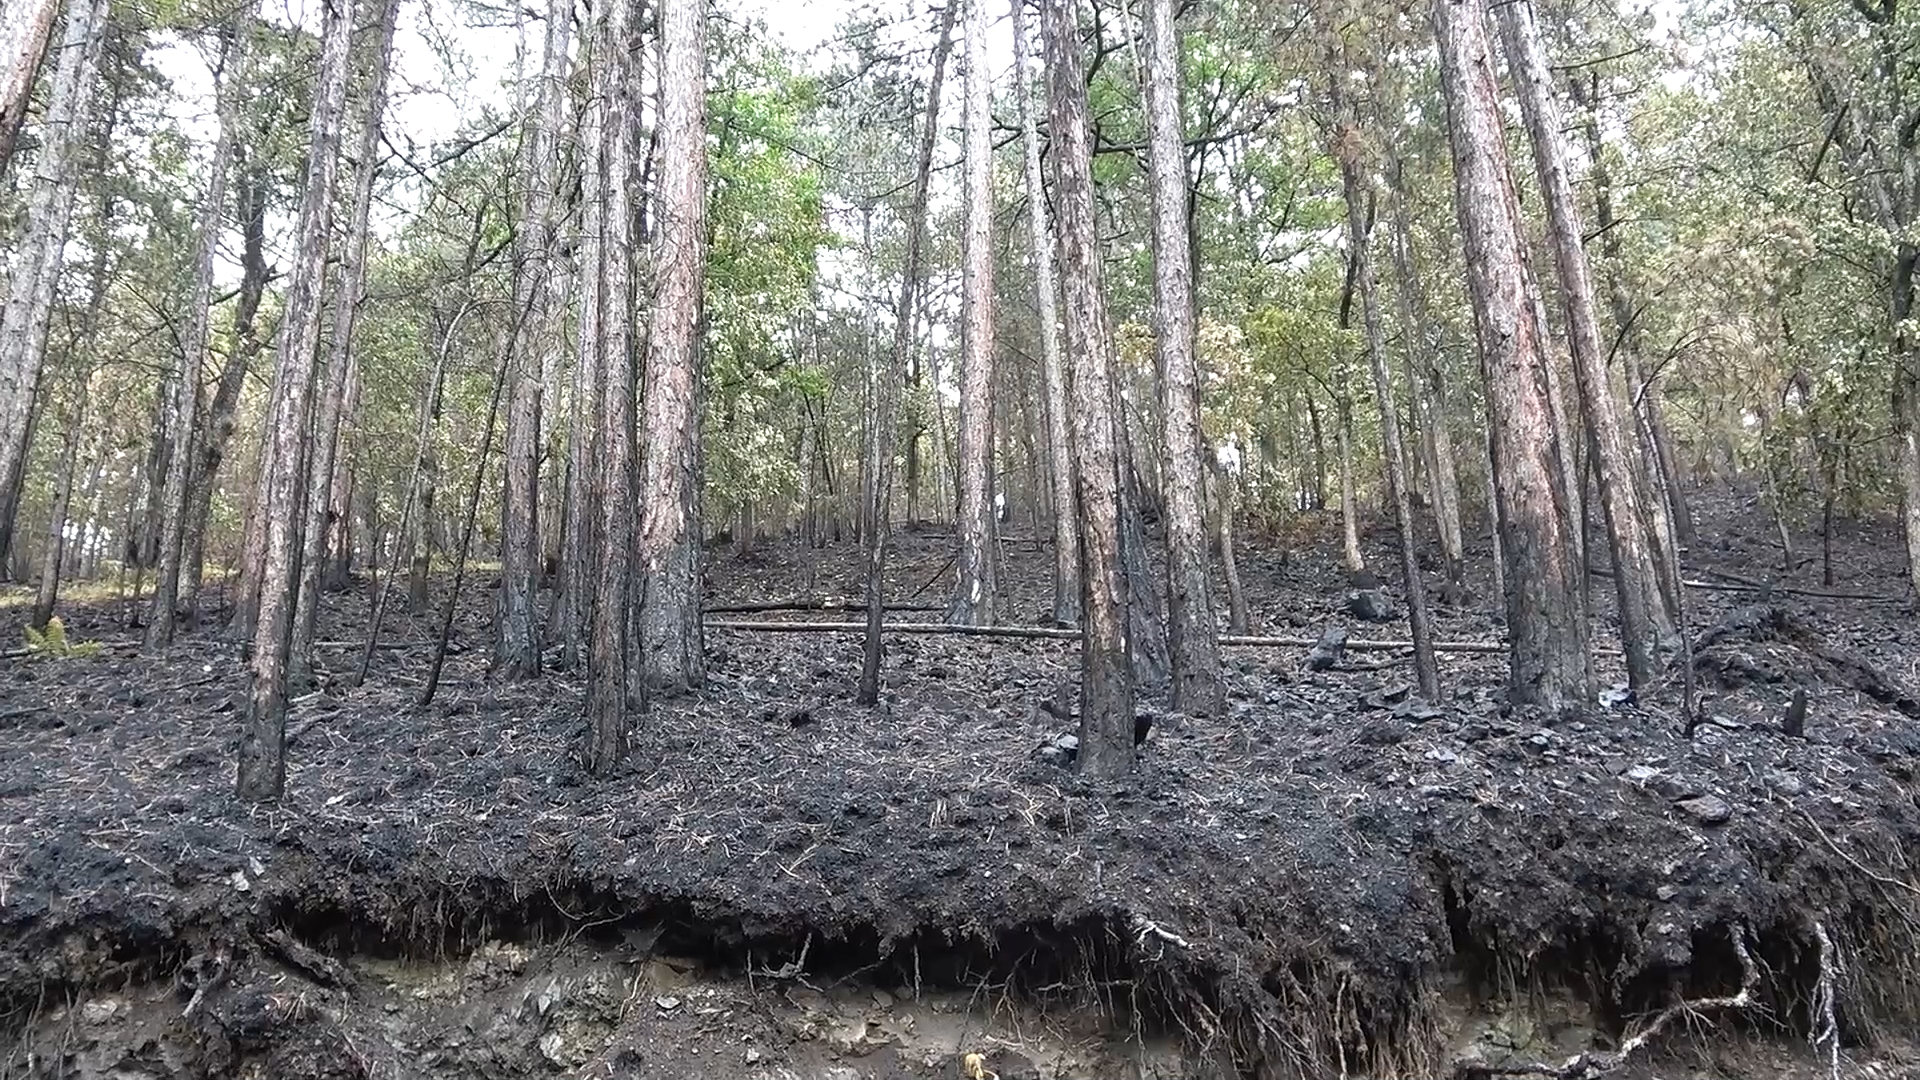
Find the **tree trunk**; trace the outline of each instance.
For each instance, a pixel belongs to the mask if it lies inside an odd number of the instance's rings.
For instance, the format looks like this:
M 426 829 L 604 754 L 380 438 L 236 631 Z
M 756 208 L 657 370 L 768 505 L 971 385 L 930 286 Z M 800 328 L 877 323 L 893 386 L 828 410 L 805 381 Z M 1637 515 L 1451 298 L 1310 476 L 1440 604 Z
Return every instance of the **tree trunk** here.
M 646 351 L 644 447 L 640 505 L 647 507 L 638 545 L 644 583 L 640 651 L 647 688 L 670 692 L 698 688 L 705 678 L 701 611 L 699 429 L 699 357 L 700 309 L 707 255 L 706 198 L 707 169 L 705 48 L 706 20 L 704 0 L 663 0 L 659 7 L 663 44 L 661 110 L 658 132 L 661 153 L 659 242 L 654 253 L 653 300 Z
M 1332 97 L 1336 126 L 1334 153 L 1339 161 L 1347 213 L 1349 243 L 1356 285 L 1361 304 L 1364 339 L 1380 417 L 1388 502 L 1395 515 L 1416 673 L 1421 696 L 1430 703 L 1439 701 L 1439 680 L 1427 607 L 1425 586 L 1418 560 L 1418 542 L 1414 526 L 1406 465 L 1406 454 L 1385 355 L 1385 338 L 1369 248 L 1371 228 L 1370 191 L 1364 191 L 1361 165 L 1352 148 L 1359 145 L 1356 120 L 1349 114 L 1340 83 L 1348 66 L 1335 63 Z
M 5 175 L 16 143 L 17 135 L 27 112 L 32 90 L 50 35 L 56 13 L 61 9 L 57 0 L 4 0 L 0 5 L 0 178 Z
M 1121 556 L 1121 476 L 1115 429 L 1114 348 L 1103 295 L 1101 258 L 1097 247 L 1087 92 L 1074 0 L 1041 0 L 1041 38 L 1048 74 L 1058 245 L 1071 376 L 1077 505 L 1082 526 L 1082 663 L 1079 768 L 1098 778 L 1128 773 L 1134 763 L 1134 715 L 1128 618 L 1129 598 Z
M 349 526 L 345 517 L 332 518 L 330 511 L 343 424 L 352 423 L 345 407 L 357 360 L 352 340 L 364 286 L 367 236 L 373 186 L 377 174 L 380 133 L 399 0 L 379 0 L 380 20 L 372 50 L 358 125 L 359 140 L 353 155 L 353 183 L 348 225 L 335 276 L 331 335 L 325 364 L 326 384 L 314 407 L 316 420 L 304 495 L 298 610 L 289 653 L 292 677 L 298 683 L 306 683 L 312 676 L 312 645 L 315 635 L 321 581 L 331 529 L 343 531 Z
M 188 326 L 182 344 L 182 361 L 173 404 L 173 437 L 161 505 L 161 524 L 155 586 L 148 612 L 144 643 L 152 651 L 172 643 L 177 617 L 185 531 L 194 477 L 194 452 L 201 439 L 199 428 L 200 377 L 211 334 L 212 284 L 226 213 L 227 180 L 239 135 L 239 108 L 247 81 L 247 62 L 254 10 L 249 2 L 238 8 L 223 36 L 221 57 L 214 76 L 218 128 L 198 216 L 198 238 L 193 281 L 187 303 Z
M 967 63 L 964 84 L 964 214 L 962 254 L 960 395 L 957 431 L 956 484 L 958 491 L 955 590 L 947 615 L 950 623 L 988 626 L 995 622 L 996 582 L 993 451 L 994 301 L 992 234 L 992 150 L 989 142 L 991 75 L 987 62 L 985 0 L 969 0 L 965 36 Z
M 16 517 L 19 509 L 54 293 L 61 268 L 76 185 L 74 173 L 79 153 L 89 140 L 97 69 L 105 34 L 107 0 L 68 0 L 61 47 L 33 176 L 28 184 L 26 232 L 15 253 L 4 309 L 0 311 L 0 573 L 8 566 Z
M 1544 370 L 1547 363 L 1528 286 L 1524 238 L 1503 133 L 1495 80 L 1482 7 L 1467 0 L 1434 0 L 1433 13 L 1456 175 L 1456 206 L 1466 247 L 1466 262 L 1488 400 L 1494 486 L 1505 567 L 1511 700 L 1557 713 L 1580 711 L 1593 701 L 1587 626 L 1581 615 L 1581 580 L 1561 463 L 1563 433 L 1554 429 Z
M 235 415 L 247 375 L 263 346 L 257 327 L 257 316 L 269 275 L 265 254 L 264 226 L 269 179 L 264 169 L 257 164 L 249 168 L 243 165 L 238 215 L 243 237 L 241 259 L 242 274 L 234 318 L 234 330 L 205 423 L 198 425 L 193 475 L 188 479 L 188 505 L 182 539 L 182 578 L 178 606 L 184 610 L 189 627 L 197 625 L 199 595 L 204 575 L 205 543 L 213 491 L 235 424 Z
M 957 2 L 950 2 L 943 9 L 925 110 L 926 122 L 919 150 L 899 296 L 896 304 L 893 346 L 883 362 L 877 349 L 870 374 L 874 405 L 867 434 L 863 530 L 866 561 L 864 596 L 866 615 L 862 670 L 856 702 L 871 706 L 879 701 L 886 553 L 889 540 L 893 445 L 896 423 L 896 404 L 902 372 L 911 365 L 915 341 L 913 330 L 922 283 L 929 185 L 938 130 L 939 108 Z M 809 503 L 815 462 L 808 460 Z M 812 435 L 815 427 L 809 422 L 804 431 Z
M 1641 497 L 1646 485 L 1620 415 L 1599 330 L 1594 293 L 1579 214 L 1560 141 L 1561 120 L 1550 82 L 1551 76 L 1530 4 L 1510 3 L 1497 8 L 1505 49 L 1531 136 L 1537 175 L 1548 213 L 1550 239 L 1565 305 L 1576 385 L 1592 447 L 1596 482 L 1613 564 L 1622 642 L 1631 687 L 1645 694 L 1659 675 L 1658 644 L 1677 630 L 1672 621 L 1660 618 L 1665 613 L 1651 523 Z
M 1393 241 L 1391 250 L 1397 286 L 1398 310 L 1410 396 L 1420 417 L 1420 427 L 1446 580 L 1456 594 L 1464 584 L 1465 558 L 1460 489 L 1448 421 L 1445 385 L 1437 359 L 1437 347 L 1426 328 L 1431 324 L 1411 245 L 1412 237 L 1402 163 L 1395 156 L 1390 162 Z
M 639 95 L 631 40 L 637 29 L 633 0 L 612 0 L 602 11 L 593 64 L 598 116 L 597 157 L 588 167 L 600 170 L 596 186 L 602 200 L 598 265 L 585 268 L 591 287 L 598 289 L 597 334 L 580 345 L 597 349 L 601 396 L 585 412 L 598 423 L 593 501 L 598 511 L 587 676 L 588 739 L 585 759 L 592 774 L 606 776 L 626 758 L 629 738 L 628 712 L 635 699 L 630 613 L 634 592 L 634 366 L 632 361 L 633 307 L 633 194 L 628 175 L 635 154 L 633 115 Z M 680 505 L 648 502 L 649 519 L 675 514 Z M 664 14 L 672 17 L 685 0 L 665 0 Z M 664 391 L 660 386 L 649 386 L 649 403 Z M 671 288 L 662 277 L 662 294 Z
M 1603 150 L 1598 115 L 1598 72 L 1590 85 L 1577 78 L 1570 81 L 1574 99 L 1583 109 L 1582 125 L 1590 160 L 1590 177 L 1603 262 L 1608 268 L 1608 294 L 1617 342 L 1643 455 L 1649 455 L 1654 469 L 1643 498 L 1651 516 L 1651 527 L 1656 543 L 1664 543 L 1664 537 L 1675 532 L 1682 547 L 1695 544 L 1694 528 L 1684 489 L 1678 476 L 1656 384 L 1642 377 L 1638 353 L 1635 309 L 1625 284 L 1625 267 L 1611 194 L 1610 174 Z M 1677 583 L 1667 579 L 1663 583 L 1669 593 L 1663 606 L 1668 616 L 1678 619 Z
M 1047 217 L 1045 189 L 1041 169 L 1041 149 L 1028 75 L 1029 67 L 1025 23 L 1026 0 L 1012 0 L 1016 101 L 1022 126 L 1023 171 L 1028 204 L 1028 223 L 1034 266 L 1046 425 L 1054 565 L 1054 623 L 1061 626 L 1075 625 L 1079 618 L 1079 524 L 1075 509 L 1066 374 L 1060 347 L 1057 305 L 1058 288 Z
M 1153 328 L 1164 429 L 1164 475 L 1169 645 L 1173 709 L 1195 715 L 1218 716 L 1225 707 L 1205 522 L 1205 449 L 1200 414 L 1192 261 L 1187 224 L 1189 187 L 1179 102 L 1179 74 L 1173 0 L 1146 0 L 1143 36 L 1143 89 L 1147 123 L 1153 229 Z
M 1344 565 L 1351 574 L 1365 569 L 1365 560 L 1360 540 L 1352 447 L 1353 427 L 1351 400 L 1341 396 L 1336 401 L 1337 412 L 1336 437 L 1339 476 Z
M 510 390 L 505 438 L 505 486 L 501 509 L 501 585 L 498 594 L 495 675 L 509 681 L 538 677 L 540 664 L 540 633 L 535 612 L 541 562 L 541 536 L 538 504 L 545 376 L 560 335 L 551 287 L 556 250 L 560 132 L 566 101 L 569 26 L 572 12 L 570 0 L 549 0 L 535 117 L 522 137 L 519 173 L 525 191 L 521 204 L 521 231 L 515 236 L 514 307 L 516 330 L 509 352 Z
M 1229 631 L 1236 634 L 1249 634 L 1251 621 L 1238 569 L 1235 542 L 1237 508 L 1238 460 L 1231 466 L 1216 459 L 1214 463 L 1218 495 L 1218 540 L 1227 589 L 1229 608 Z
M 252 636 L 249 697 L 239 743 L 237 793 L 244 801 L 277 800 L 284 791 L 288 666 L 297 606 L 305 504 L 302 495 L 313 444 L 312 397 L 322 313 L 320 301 L 330 243 L 333 192 L 338 168 L 340 134 L 348 81 L 352 20 L 349 4 L 328 7 L 319 71 L 311 111 L 308 161 L 293 264 L 265 428 L 270 437 L 254 513 L 266 523 L 260 563 L 252 572 L 259 598 Z
M 30 614 L 29 625 L 38 630 L 44 630 L 55 611 L 65 552 L 68 518 L 82 443 L 95 441 L 90 432 L 89 414 L 91 372 L 85 372 L 80 382 L 79 400 L 73 405 L 63 442 L 53 501 L 49 511 L 48 527 L 35 603 Z M 98 456 L 95 448 L 89 455 Z

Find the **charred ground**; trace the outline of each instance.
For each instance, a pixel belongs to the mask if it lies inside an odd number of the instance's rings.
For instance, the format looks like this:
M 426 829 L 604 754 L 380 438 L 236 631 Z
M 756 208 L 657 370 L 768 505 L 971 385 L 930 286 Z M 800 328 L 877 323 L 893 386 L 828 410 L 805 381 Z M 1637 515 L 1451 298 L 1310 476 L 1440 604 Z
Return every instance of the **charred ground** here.
M 474 589 L 438 699 L 417 710 L 433 620 L 396 618 L 366 687 L 335 678 L 294 705 L 288 800 L 254 808 L 231 796 L 236 699 L 245 684 L 237 648 L 211 632 L 189 636 L 162 661 L 136 655 L 116 604 L 69 612 L 70 635 L 107 644 L 100 658 L 0 660 L 0 1074 L 41 1076 L 964 1076 L 971 1051 L 1000 1076 L 1461 1075 L 1617 1048 L 1675 1003 L 1749 993 L 1750 1004 L 1681 1015 L 1610 1074 L 1825 1075 L 1830 1063 L 1805 1044 L 1837 1023 L 1843 1069 L 1899 1068 L 1902 1033 L 1920 1016 L 1920 905 L 1916 641 L 1894 534 L 1864 523 L 1836 535 L 1837 584 L 1764 570 L 1776 552 L 1733 515 L 1689 561 L 1689 606 L 1708 721 L 1686 740 L 1678 683 L 1649 699 L 1557 724 L 1501 708 L 1499 655 L 1445 656 L 1449 701 L 1431 710 L 1407 704 L 1402 655 L 1355 653 L 1336 671 L 1306 672 L 1300 649 L 1230 648 L 1229 716 L 1156 719 L 1136 776 L 1092 785 L 1034 753 L 1066 724 L 1049 710 L 1075 671 L 1072 642 L 924 636 L 890 640 L 885 701 L 875 710 L 852 705 L 859 642 L 852 635 L 711 632 L 711 687 L 638 718 L 631 768 L 604 782 L 581 769 L 579 683 L 569 676 L 510 686 L 485 680 L 487 598 Z M 712 555 L 712 604 L 856 595 L 857 552 L 768 548 Z M 1313 546 L 1246 560 L 1261 630 L 1309 636 L 1344 618 L 1344 576 Z M 1011 620 L 1037 622 L 1045 612 L 1046 552 L 1008 543 Z M 363 593 L 331 596 L 322 666 L 349 672 L 366 615 Z M 910 604 L 949 553 L 942 537 L 904 535 L 892 596 Z M 1443 638 L 1497 640 L 1483 605 L 1442 611 Z M 1777 730 L 1796 687 L 1809 696 L 1805 738 Z

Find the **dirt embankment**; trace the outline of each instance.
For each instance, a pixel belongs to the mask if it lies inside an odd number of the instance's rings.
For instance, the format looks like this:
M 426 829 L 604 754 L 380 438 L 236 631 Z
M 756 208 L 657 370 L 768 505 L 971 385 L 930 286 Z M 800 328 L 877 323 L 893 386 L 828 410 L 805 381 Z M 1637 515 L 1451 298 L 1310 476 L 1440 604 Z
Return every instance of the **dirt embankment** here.
M 1403 664 L 1391 654 L 1307 673 L 1297 651 L 1234 650 L 1229 716 L 1156 719 L 1137 775 L 1122 784 L 1089 784 L 1034 753 L 1064 723 L 1046 708 L 1073 667 L 1069 643 L 912 637 L 890 643 L 887 702 L 872 711 L 851 705 L 858 642 L 847 636 L 714 634 L 712 688 L 641 719 L 632 768 L 606 781 L 577 766 L 579 686 L 565 676 L 522 687 L 486 683 L 481 608 L 431 710 L 411 708 L 428 656 L 416 647 L 388 651 L 366 688 L 332 685 L 295 704 L 289 799 L 277 808 L 243 807 L 229 795 L 238 656 L 213 636 L 194 636 L 163 661 L 114 647 L 98 660 L 0 662 L 0 1075 L 146 1077 L 958 1077 L 1481 1075 L 1537 1065 L 1560 1075 L 1635 1075 L 1659 1060 L 1707 1075 L 1823 1075 L 1834 1051 L 1844 1068 L 1893 1067 L 1915 1018 L 1920 886 L 1908 863 L 1919 837 L 1911 632 L 1896 607 L 1708 592 L 1696 609 L 1708 719 L 1689 741 L 1667 694 L 1552 726 L 1499 705 L 1499 657 L 1452 657 L 1446 703 L 1410 704 Z M 1332 567 L 1299 557 L 1248 567 L 1270 630 L 1319 628 L 1341 604 Z M 791 563 L 717 567 L 722 597 L 763 597 Z M 1482 611 L 1446 612 L 1445 636 L 1489 638 L 1498 631 Z M 939 566 L 931 542 L 900 571 L 902 597 Z M 1795 687 L 1809 697 L 1803 737 L 1778 730 Z M 110 639 L 123 631 L 80 618 L 76 634 Z

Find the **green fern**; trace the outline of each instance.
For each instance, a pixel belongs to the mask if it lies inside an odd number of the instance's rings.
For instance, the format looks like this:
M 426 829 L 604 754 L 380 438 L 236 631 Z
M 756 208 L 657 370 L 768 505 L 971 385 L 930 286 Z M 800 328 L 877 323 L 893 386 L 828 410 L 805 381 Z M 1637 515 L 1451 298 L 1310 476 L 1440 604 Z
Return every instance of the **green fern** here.
M 98 642 L 75 642 L 69 639 L 62 619 L 55 615 L 48 622 L 44 630 L 37 630 L 30 625 L 24 628 L 27 648 L 29 653 L 54 659 L 91 658 L 100 655 L 103 646 Z

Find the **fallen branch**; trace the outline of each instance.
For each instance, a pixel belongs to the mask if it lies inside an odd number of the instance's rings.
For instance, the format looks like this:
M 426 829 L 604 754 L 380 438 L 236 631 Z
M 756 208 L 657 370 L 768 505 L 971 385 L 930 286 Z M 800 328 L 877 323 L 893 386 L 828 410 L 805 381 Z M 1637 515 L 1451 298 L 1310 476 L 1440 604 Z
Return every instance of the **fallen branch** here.
M 1508 1065 L 1489 1065 L 1473 1062 L 1458 1062 L 1455 1067 L 1455 1078 L 1537 1076 L 1557 1080 L 1598 1080 L 1619 1069 L 1635 1051 L 1642 1049 L 1673 1021 L 1681 1017 L 1697 1017 L 1709 1009 L 1738 1010 L 1752 1007 L 1760 975 L 1746 942 L 1746 927 L 1736 923 L 1730 930 L 1733 946 L 1742 970 L 1742 982 L 1738 991 L 1731 995 L 1682 1000 L 1664 1009 L 1638 1031 L 1623 1040 L 1618 1049 L 1612 1051 L 1590 1050 L 1574 1055 L 1558 1065 L 1536 1062 Z M 1815 933 L 1824 943 L 1825 931 L 1816 922 Z M 1823 943 L 1823 981 L 1826 977 L 1824 959 L 1828 951 Z
M 1022 626 L 979 626 L 960 624 L 907 622 L 886 624 L 882 633 L 974 636 L 992 638 L 1077 640 L 1082 634 L 1078 628 Z M 754 620 L 710 620 L 705 623 L 706 629 L 747 632 L 864 633 L 865 623 L 846 621 Z M 1218 641 L 1222 646 L 1311 648 L 1319 639 L 1254 635 L 1220 635 Z M 1508 646 L 1504 642 L 1440 641 L 1433 644 L 1437 651 L 1463 653 L 1496 654 L 1505 652 Z M 1411 641 L 1352 639 L 1345 644 L 1348 651 L 1383 651 L 1412 649 Z
M 261 936 L 261 942 L 268 952 L 305 974 L 314 982 L 324 986 L 336 988 L 352 988 L 356 981 L 349 970 L 337 960 L 319 952 L 299 941 L 284 929 L 275 929 Z
M 755 614 L 790 611 L 819 611 L 864 610 L 864 601 L 852 598 L 815 598 L 796 600 L 707 605 L 702 609 L 705 614 Z M 883 610 L 890 612 L 926 612 L 944 610 L 943 605 L 901 603 L 883 605 Z
M 1151 937 L 1183 949 L 1191 949 L 1190 945 L 1184 938 L 1167 930 L 1145 916 L 1135 912 L 1132 918 L 1132 923 L 1137 935 L 1136 943 L 1142 945 Z

